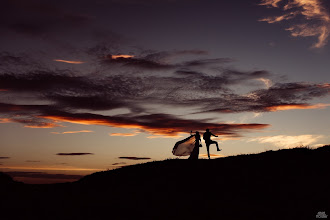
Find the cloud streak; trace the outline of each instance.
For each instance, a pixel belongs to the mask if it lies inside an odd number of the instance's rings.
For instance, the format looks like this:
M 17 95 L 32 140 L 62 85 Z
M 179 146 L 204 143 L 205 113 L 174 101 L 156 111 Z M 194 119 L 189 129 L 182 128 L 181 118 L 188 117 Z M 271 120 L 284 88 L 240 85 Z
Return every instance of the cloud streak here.
M 64 156 L 80 156 L 91 155 L 95 155 L 92 153 L 58 153 L 55 155 Z
M 117 157 L 120 159 L 136 160 L 149 160 L 152 158 L 146 157 Z
M 82 64 L 86 62 L 80 61 L 74 61 L 66 60 L 58 59 L 54 59 L 53 61 L 66 63 L 71 64 Z
M 90 133 L 95 131 L 87 130 L 81 130 L 79 131 L 72 131 L 58 132 L 52 132 L 50 133 L 57 134 L 70 134 L 85 133 Z
M 267 17 L 260 20 L 270 23 L 275 23 L 280 22 L 286 20 L 290 20 L 301 17 L 303 18 L 303 22 L 289 26 L 286 30 L 291 32 L 291 36 L 296 37 L 317 37 L 318 41 L 312 45 L 313 48 L 322 48 L 327 44 L 330 32 L 330 17 L 329 10 L 324 6 L 320 0 L 290 0 L 286 2 L 282 0 L 264 0 L 259 4 L 264 6 L 279 8 L 283 10 L 284 14 L 280 16 Z
M 177 117 L 167 114 L 153 114 L 138 116 L 131 116 L 127 115 L 123 116 L 107 116 L 92 114 L 74 114 L 59 112 L 53 115 L 43 116 L 43 118 L 48 119 L 55 121 L 69 122 L 72 123 L 89 125 L 102 125 L 115 127 L 128 128 L 141 129 L 152 134 L 158 135 L 175 136 L 179 133 L 188 133 L 187 128 L 194 130 L 204 129 L 208 128 L 216 132 L 220 135 L 236 135 L 236 132 L 242 130 L 249 130 L 253 129 L 256 130 L 265 128 L 270 125 L 264 124 L 230 124 L 212 123 L 205 120 L 193 120 L 181 119 Z
M 280 111 L 287 110 L 304 109 L 323 109 L 329 106 L 330 106 L 330 104 L 326 104 L 321 103 L 313 105 L 303 104 L 291 104 L 283 105 L 273 106 L 266 108 L 270 111 Z
M 135 136 L 139 133 L 138 132 L 134 133 L 111 133 L 108 135 L 113 136 L 129 137 Z
M 114 163 L 111 165 L 115 166 L 127 164 L 124 162 L 117 162 L 119 163 Z

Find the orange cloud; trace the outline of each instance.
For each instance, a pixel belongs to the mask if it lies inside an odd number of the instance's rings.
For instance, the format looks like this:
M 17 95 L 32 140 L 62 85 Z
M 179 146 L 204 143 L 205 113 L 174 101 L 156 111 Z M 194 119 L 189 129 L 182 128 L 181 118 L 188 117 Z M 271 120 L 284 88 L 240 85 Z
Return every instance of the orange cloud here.
M 132 58 L 135 56 L 133 55 L 111 55 L 111 59 L 125 58 Z
M 313 105 L 303 104 L 281 105 L 267 107 L 265 108 L 269 111 L 280 111 L 287 110 L 304 109 L 323 109 L 329 106 L 330 106 L 330 104 L 326 104 L 320 103 L 318 104 Z
M 53 123 L 40 123 L 42 124 L 30 125 L 26 125 L 23 127 L 30 128 L 50 128 L 59 127 L 60 125 Z
M 10 123 L 13 121 L 11 119 L 7 118 L 0 118 L 0 123 Z
M 31 124 L 26 125 L 23 127 L 30 128 L 49 128 L 60 127 L 64 127 L 55 123 L 50 123 L 42 122 L 38 124 L 32 122 L 34 121 L 30 120 L 22 120 L 18 119 L 4 118 L 0 118 L 0 123 L 23 123 L 21 122 L 28 123 L 33 123 Z M 14 106 L 13 108 L 15 108 Z
M 328 11 L 322 4 L 321 0 L 292 0 L 285 4 L 282 9 L 286 14 L 279 16 L 269 17 L 259 20 L 261 21 L 265 21 L 269 23 L 274 23 L 295 18 L 296 16 L 301 15 L 305 20 L 303 23 L 291 25 L 287 30 L 291 32 L 291 36 L 296 37 L 306 37 L 315 36 L 318 38 L 318 42 L 311 47 L 318 48 L 324 47 L 327 43 L 330 33 L 330 15 Z M 284 1 L 282 0 L 264 0 L 259 4 L 264 6 L 279 8 L 279 3 Z M 310 22 L 314 20 L 316 22 Z M 292 12 L 287 12 L 289 10 Z
M 258 80 L 264 83 L 267 88 L 271 87 L 273 83 L 272 82 L 270 79 L 264 78 L 259 78 L 256 80 Z
M 135 136 L 140 132 L 135 132 L 137 133 L 111 133 L 108 135 L 113 136 L 119 136 L 128 137 Z
M 93 125 L 99 125 L 112 126 L 120 128 L 128 128 L 126 129 L 135 128 L 142 129 L 143 127 L 139 125 L 131 124 L 125 124 L 118 122 L 113 121 L 109 121 L 105 119 L 84 119 L 74 118 L 62 116 L 40 116 L 41 118 L 50 119 L 56 122 L 67 122 L 76 124 Z
M 318 84 L 317 87 L 326 89 L 330 89 L 330 83 L 326 83 L 322 84 Z M 329 92 L 330 92 L 330 91 L 329 90 Z
M 50 133 L 57 134 L 71 134 L 82 133 L 86 133 L 93 132 L 95 131 L 87 130 L 83 130 L 79 131 L 72 131 L 58 132 L 52 132 Z
M 266 5 L 267 6 L 272 5 L 274 7 L 278 7 L 278 4 L 283 0 L 263 0 L 261 4 L 260 2 L 260 5 Z
M 54 59 L 53 61 L 66 63 L 73 64 L 81 64 L 86 62 L 80 61 L 73 61 L 58 59 Z
M 133 117 L 125 117 L 107 116 L 91 114 L 79 114 L 63 113 L 60 115 L 38 116 L 41 118 L 53 120 L 55 122 L 67 122 L 79 124 L 92 125 L 101 125 L 121 128 L 142 130 L 154 135 L 148 138 L 171 137 L 179 137 L 178 134 L 183 133 L 187 133 L 187 127 L 193 130 L 197 130 L 199 129 L 204 130 L 208 128 L 220 135 L 237 136 L 237 132 L 242 130 L 251 129 L 255 130 L 265 128 L 269 126 L 268 124 L 225 124 L 211 123 L 203 121 L 190 120 L 177 118 L 166 114 L 156 114 Z

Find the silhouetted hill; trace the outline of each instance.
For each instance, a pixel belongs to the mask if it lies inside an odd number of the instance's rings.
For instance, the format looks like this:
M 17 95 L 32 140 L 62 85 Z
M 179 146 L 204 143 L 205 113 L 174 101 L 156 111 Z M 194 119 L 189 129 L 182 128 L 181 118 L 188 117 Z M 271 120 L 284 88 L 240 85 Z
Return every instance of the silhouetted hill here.
M 13 182 L 14 182 L 12 178 L 8 175 L 4 173 L 0 172 L 0 184 L 1 186 L 9 184 Z
M 74 183 L 43 185 L 21 185 L 13 187 L 6 191 L 5 196 L 6 200 L 2 206 L 6 217 L 4 219 L 58 219 L 181 219 L 315 219 L 318 212 L 324 212 L 330 215 L 330 168 L 329 164 L 330 154 L 330 145 L 317 149 L 299 148 L 265 152 L 257 154 L 233 156 L 219 159 L 194 161 L 177 159 L 145 163 L 108 171 L 99 172 L 89 175 Z

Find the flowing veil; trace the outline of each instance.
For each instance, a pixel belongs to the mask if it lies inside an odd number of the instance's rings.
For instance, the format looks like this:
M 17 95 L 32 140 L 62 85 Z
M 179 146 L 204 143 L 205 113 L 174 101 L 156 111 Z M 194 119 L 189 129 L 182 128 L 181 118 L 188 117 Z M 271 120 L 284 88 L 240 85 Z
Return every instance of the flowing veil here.
M 180 141 L 176 142 L 172 151 L 173 155 L 178 156 L 189 156 L 193 150 L 195 146 L 195 138 L 192 138 L 196 136 L 192 135 Z

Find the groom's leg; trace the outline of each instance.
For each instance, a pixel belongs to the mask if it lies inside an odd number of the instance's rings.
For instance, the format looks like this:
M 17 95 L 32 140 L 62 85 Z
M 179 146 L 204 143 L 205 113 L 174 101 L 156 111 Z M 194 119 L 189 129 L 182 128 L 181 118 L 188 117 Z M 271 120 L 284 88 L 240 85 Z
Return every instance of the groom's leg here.
M 210 159 L 209 146 L 211 144 L 207 143 L 206 145 L 208 156 L 209 160 Z
M 212 144 L 216 144 L 217 150 L 217 151 L 221 151 L 221 149 L 219 149 L 218 142 L 214 141 L 212 141 Z

